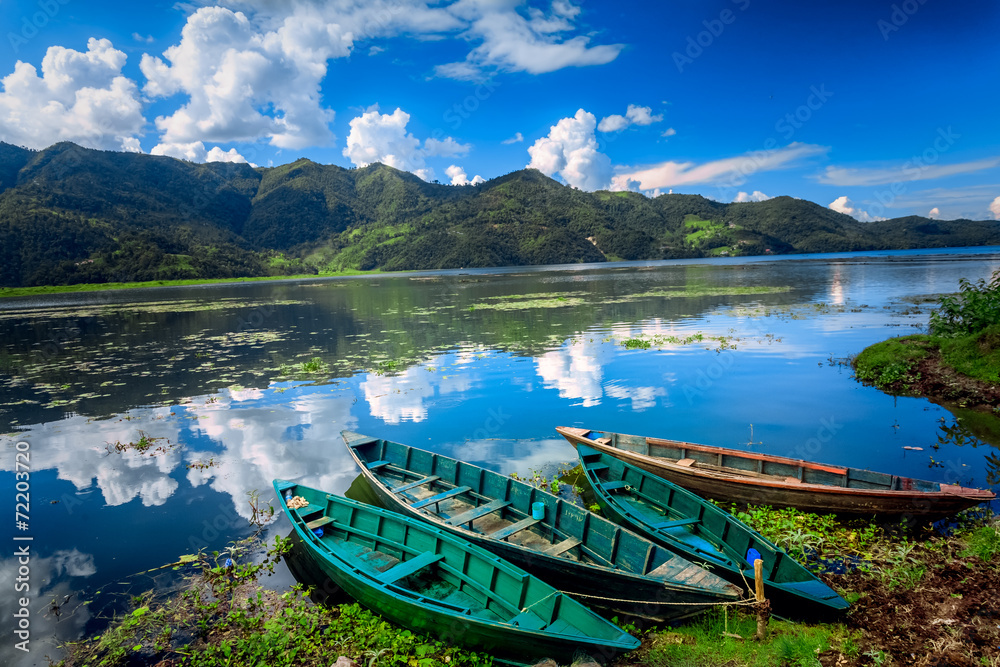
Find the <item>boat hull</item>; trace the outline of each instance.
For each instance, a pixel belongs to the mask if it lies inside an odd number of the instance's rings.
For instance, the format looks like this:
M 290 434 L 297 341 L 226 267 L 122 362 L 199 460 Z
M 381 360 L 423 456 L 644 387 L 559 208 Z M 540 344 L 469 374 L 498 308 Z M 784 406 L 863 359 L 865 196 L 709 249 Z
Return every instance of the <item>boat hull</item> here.
M 996 495 L 987 491 L 893 476 L 854 468 L 839 467 L 793 459 L 676 441 L 558 426 L 557 431 L 575 446 L 584 445 L 618 458 L 702 496 L 724 502 L 798 508 L 803 511 L 847 517 L 876 517 L 883 520 L 914 522 L 940 520 L 962 510 L 993 499 Z M 682 465 L 682 461 L 694 461 L 693 465 Z M 881 480 L 887 480 L 883 488 L 878 488 Z M 858 484 L 854 487 L 833 484 Z M 768 469 L 780 474 L 768 474 Z
M 317 491 L 276 479 L 274 485 L 282 506 L 315 565 L 337 586 L 361 604 L 402 627 L 431 635 L 449 644 L 459 644 L 494 654 L 533 659 L 548 657 L 570 660 L 578 650 L 608 658 L 638 647 L 639 641 L 572 600 L 563 600 L 551 613 L 558 619 L 568 617 L 576 622 L 571 633 L 561 634 L 517 627 L 508 620 L 504 622 L 492 621 L 427 598 L 398 582 L 387 583 L 378 579 L 393 570 L 374 571 L 361 560 L 344 560 L 342 545 L 358 546 L 349 540 L 331 547 L 330 538 L 317 537 L 308 527 L 308 519 L 327 516 L 317 511 L 305 516 L 287 507 L 284 496 L 289 491 L 297 494 Z M 515 620 L 526 614 L 516 615 L 521 606 L 535 607 L 560 593 L 512 565 L 498 561 L 494 555 L 431 527 L 398 514 L 318 492 L 329 502 L 350 508 L 349 526 L 344 534 L 355 530 L 354 521 L 357 513 L 366 513 L 375 517 L 373 525 L 377 525 L 378 543 L 392 544 L 401 534 L 409 545 L 435 545 L 442 555 L 441 567 L 451 571 L 496 572 L 485 575 L 491 591 L 501 589 L 505 582 L 521 586 L 521 593 L 509 602 Z M 600 636 L 590 637 L 584 635 L 583 627 L 600 631 Z
M 704 563 L 715 573 L 746 589 L 754 584 L 753 564 L 746 559 L 750 549 L 757 551 L 764 563 L 763 575 L 766 596 L 778 614 L 803 620 L 814 620 L 835 615 L 849 606 L 843 598 L 775 545 L 724 510 L 700 498 L 696 494 L 621 460 L 579 444 L 578 449 L 584 472 L 606 517 L 641 534 L 690 560 Z

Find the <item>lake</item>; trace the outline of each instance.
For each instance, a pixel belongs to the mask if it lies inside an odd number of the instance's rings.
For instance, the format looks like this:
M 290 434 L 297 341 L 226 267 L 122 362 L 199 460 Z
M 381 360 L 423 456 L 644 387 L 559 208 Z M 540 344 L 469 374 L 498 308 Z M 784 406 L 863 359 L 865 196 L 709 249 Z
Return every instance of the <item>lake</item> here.
M 3 663 L 43 664 L 59 641 L 94 633 L 136 593 L 173 584 L 171 570 L 140 574 L 199 549 L 215 550 L 252 533 L 250 495 L 257 492 L 264 507 L 273 497 L 271 479 L 284 478 L 343 494 L 358 474 L 338 432 L 348 429 L 440 452 L 505 473 L 550 475 L 575 461 L 574 449 L 553 431 L 558 424 L 657 436 L 868 468 L 943 482 L 998 489 L 1000 420 L 917 398 L 895 398 L 854 380 L 847 360 L 872 342 L 924 330 L 938 295 L 957 291 L 959 279 L 987 278 L 1000 267 L 1000 248 L 986 248 L 456 271 L 56 295 L 0 301 L 0 416 L 4 454 L 0 469 L 11 499 L 17 479 L 31 484 L 27 528 L 10 523 L 7 555 L 0 562 L 6 583 L 18 576 L 17 548 L 30 545 L 31 654 L 23 655 L 5 641 L 0 656 Z M 30 475 L 15 478 L 17 451 L 29 453 Z M 19 594 L 0 597 L 0 613 L 10 620 Z M 267 583 L 282 588 L 295 580 L 284 568 Z M 268 534 L 288 534 L 289 524 L 281 517 L 268 526 Z

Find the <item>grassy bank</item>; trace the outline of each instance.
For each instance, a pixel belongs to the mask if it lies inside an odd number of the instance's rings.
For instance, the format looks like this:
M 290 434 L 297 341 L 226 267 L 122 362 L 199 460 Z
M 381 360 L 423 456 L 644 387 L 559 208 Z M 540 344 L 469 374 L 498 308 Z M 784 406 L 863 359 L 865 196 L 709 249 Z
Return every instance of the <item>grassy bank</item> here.
M 944 368 L 970 379 L 985 383 L 1000 383 L 1000 323 L 975 334 L 953 338 L 923 334 L 918 334 L 891 339 L 869 346 L 854 359 L 854 366 L 857 378 L 889 391 L 910 391 L 921 386 L 921 380 L 925 379 L 921 374 L 927 362 L 935 362 Z
M 972 511 L 964 513 L 949 533 L 884 528 L 870 523 L 843 524 L 830 517 L 758 507 L 738 510 L 739 516 L 812 568 L 853 603 L 850 612 L 836 623 L 798 624 L 772 618 L 764 641 L 751 640 L 757 625 L 751 608 L 719 608 L 675 628 L 624 626 L 643 640 L 641 649 L 621 657 L 614 666 L 641 665 L 727 667 L 950 665 L 1000 667 L 1000 630 L 996 623 L 1000 605 L 994 593 L 1000 555 L 1000 522 Z M 257 580 L 288 552 L 289 541 L 279 539 L 256 563 L 225 566 L 226 554 L 190 555 L 171 565 L 188 569 L 189 580 L 180 592 L 156 600 L 151 593 L 132 600 L 132 608 L 100 635 L 69 645 L 65 666 L 117 667 L 129 664 L 162 664 L 213 667 L 236 664 L 281 666 L 332 665 L 343 655 L 365 666 L 493 665 L 491 657 L 395 627 L 352 602 L 317 606 L 299 586 L 283 593 L 265 590 Z
M 871 345 L 860 353 L 852 362 L 857 379 L 889 392 L 923 396 L 935 399 L 957 402 L 960 406 L 979 405 L 997 411 L 1000 404 L 1000 270 L 987 282 L 984 278 L 975 283 L 962 279 L 960 283 L 960 293 L 939 298 L 939 309 L 930 315 L 929 334 L 899 337 Z
M 317 278 L 338 277 L 382 273 L 378 270 L 364 271 L 347 269 L 342 271 L 330 272 L 321 272 L 317 274 L 305 274 L 230 278 L 163 280 L 136 282 L 124 282 L 94 283 L 67 285 L 23 287 L 0 287 L 0 298 L 81 292 L 88 292 L 155 287 L 202 285 Z

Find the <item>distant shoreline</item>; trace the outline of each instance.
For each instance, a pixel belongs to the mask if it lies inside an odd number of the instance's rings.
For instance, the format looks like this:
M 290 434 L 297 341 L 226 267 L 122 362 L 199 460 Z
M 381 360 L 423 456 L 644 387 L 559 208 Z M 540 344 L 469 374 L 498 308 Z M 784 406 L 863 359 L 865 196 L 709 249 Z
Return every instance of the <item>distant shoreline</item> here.
M 638 260 L 592 263 L 505 266 L 488 267 L 386 271 L 378 269 L 368 271 L 350 270 L 312 274 L 227 278 L 205 278 L 133 282 L 89 283 L 24 287 L 0 287 L 0 299 L 55 294 L 92 292 L 163 287 L 222 285 L 252 282 L 287 281 L 385 276 L 404 277 L 419 275 L 485 275 L 524 272 L 597 270 L 604 268 L 678 266 L 698 264 L 731 265 L 785 261 L 796 261 L 876 258 L 890 260 L 895 257 L 971 254 L 984 255 L 1000 255 L 1000 246 L 960 246 L 958 247 L 859 251 L 828 253 L 792 253 L 776 255 L 752 255 L 729 257 L 710 257 L 652 260 Z

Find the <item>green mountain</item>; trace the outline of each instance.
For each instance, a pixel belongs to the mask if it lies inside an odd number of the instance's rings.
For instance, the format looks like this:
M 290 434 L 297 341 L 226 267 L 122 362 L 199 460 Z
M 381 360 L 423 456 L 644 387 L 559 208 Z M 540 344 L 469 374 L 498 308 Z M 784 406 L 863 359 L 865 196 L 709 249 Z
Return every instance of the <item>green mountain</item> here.
M 938 221 L 914 216 L 867 224 L 802 199 L 779 197 L 762 202 L 723 204 L 696 195 L 668 194 L 652 199 L 632 192 L 584 192 L 562 185 L 534 170 L 520 170 L 475 186 L 440 185 L 378 163 L 358 170 L 318 164 L 305 159 L 272 169 L 225 163 L 196 164 L 165 157 L 91 150 L 65 142 L 37 152 L 0 143 L 0 286 L 275 275 L 353 269 L 393 270 L 589 262 L 613 260 L 981 245 L 1000 244 L 1000 223 L 993 221 Z

